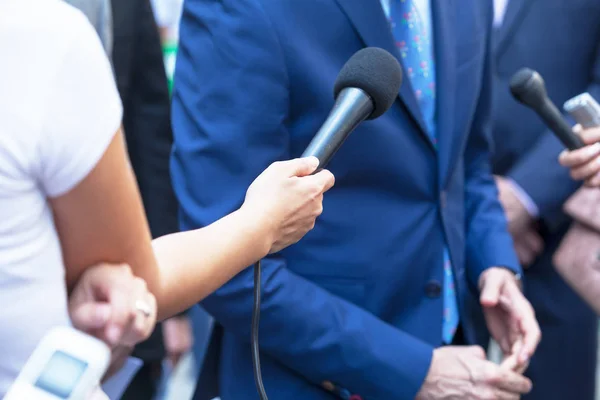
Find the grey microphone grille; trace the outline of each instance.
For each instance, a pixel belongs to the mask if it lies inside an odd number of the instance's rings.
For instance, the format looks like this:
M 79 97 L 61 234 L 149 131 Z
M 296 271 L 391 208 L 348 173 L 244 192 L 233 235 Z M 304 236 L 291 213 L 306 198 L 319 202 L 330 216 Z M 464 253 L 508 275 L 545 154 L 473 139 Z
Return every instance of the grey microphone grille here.
M 540 107 L 547 98 L 547 94 L 544 80 L 538 72 L 528 68 L 523 68 L 512 76 L 510 83 L 510 90 L 514 98 L 520 102 L 532 108 Z

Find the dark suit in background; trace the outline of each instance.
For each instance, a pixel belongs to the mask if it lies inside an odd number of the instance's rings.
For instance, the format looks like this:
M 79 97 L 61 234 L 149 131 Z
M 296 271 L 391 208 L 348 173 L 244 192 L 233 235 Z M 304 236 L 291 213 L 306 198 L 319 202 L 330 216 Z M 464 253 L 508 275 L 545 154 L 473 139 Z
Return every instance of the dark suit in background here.
M 149 0 L 112 0 L 114 28 L 113 61 L 117 84 L 124 108 L 123 124 L 129 154 L 141 193 L 152 235 L 156 237 L 178 231 L 177 201 L 172 191 L 169 168 L 169 159 L 173 139 L 170 123 L 170 100 L 159 34 Z M 122 399 L 152 399 L 159 383 L 161 372 L 161 363 L 165 356 L 162 333 L 159 324 L 151 337 L 136 347 L 133 355 L 144 360 L 145 364 Z
M 510 77 L 520 68 L 528 67 L 539 71 L 545 79 L 549 94 L 560 108 L 567 99 L 588 90 L 600 102 L 600 1 L 593 0 L 510 0 L 502 27 L 495 31 L 494 53 L 495 79 L 494 173 L 514 180 L 531 198 L 539 209 L 545 251 L 525 273 L 525 291 L 535 310 L 542 329 L 542 341 L 527 373 L 533 381 L 534 388 L 531 394 L 522 398 L 532 400 L 594 399 L 597 344 L 597 317 L 563 281 L 554 270 L 551 260 L 552 255 L 570 223 L 561 211 L 562 204 L 578 187 L 569 177 L 569 171 L 558 166 L 557 157 L 563 147 L 536 115 L 513 100 L 508 89 Z

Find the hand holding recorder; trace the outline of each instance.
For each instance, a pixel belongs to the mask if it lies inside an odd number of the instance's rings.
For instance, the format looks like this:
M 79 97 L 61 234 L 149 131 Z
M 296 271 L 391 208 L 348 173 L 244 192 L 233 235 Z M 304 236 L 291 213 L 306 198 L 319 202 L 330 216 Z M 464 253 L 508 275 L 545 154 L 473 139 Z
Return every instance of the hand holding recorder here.
M 576 180 L 584 180 L 587 186 L 596 187 L 600 186 L 600 144 L 596 143 L 600 141 L 600 106 L 589 94 L 585 93 L 567 101 L 564 106 L 565 110 L 579 123 L 573 130 L 548 96 L 543 78 L 538 72 L 524 67 L 511 78 L 510 89 L 515 99 L 536 112 L 544 122 L 555 134 L 568 150 L 561 153 L 559 160 L 562 165 L 571 169 L 571 176 Z
M 588 93 L 583 93 L 565 102 L 564 108 L 575 120 L 577 124 L 574 129 L 574 133 L 580 137 L 582 144 L 579 149 L 570 149 L 570 152 L 563 152 L 560 156 L 560 161 L 562 165 L 571 169 L 571 175 L 574 180 L 584 180 L 587 187 L 598 187 L 600 184 L 600 159 L 598 156 L 600 153 L 600 132 L 600 106 L 596 100 Z
M 574 129 L 575 133 L 580 137 L 585 144 L 582 148 L 570 151 L 566 150 L 562 152 L 559 158 L 559 162 L 565 167 L 569 168 L 571 172 L 571 177 L 575 180 L 585 181 L 585 185 L 589 187 L 600 187 L 600 127 L 584 129 L 578 124 Z
M 581 146 L 581 148 L 563 152 L 560 157 L 561 164 L 571 169 L 571 175 L 574 180 L 585 180 L 586 186 L 593 187 L 600 187 L 600 106 L 594 98 L 588 93 L 584 93 L 573 98 L 566 102 L 564 107 L 578 123 L 574 129 L 574 133 L 580 137 L 582 142 L 586 146 Z

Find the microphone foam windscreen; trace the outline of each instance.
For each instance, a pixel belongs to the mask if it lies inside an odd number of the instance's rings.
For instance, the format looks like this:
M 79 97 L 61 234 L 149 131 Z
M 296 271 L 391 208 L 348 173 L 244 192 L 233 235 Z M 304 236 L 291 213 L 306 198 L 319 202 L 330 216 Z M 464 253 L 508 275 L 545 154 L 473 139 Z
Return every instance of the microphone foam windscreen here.
M 336 99 L 338 95 L 343 89 L 350 88 L 357 88 L 362 90 L 368 94 L 374 103 L 374 109 L 368 119 L 373 119 L 377 118 L 386 112 L 394 102 L 399 93 L 400 88 L 402 81 L 402 69 L 399 63 L 395 57 L 385 50 L 374 47 L 369 47 L 361 50 L 354 54 L 346 63 L 340 72 L 336 80 L 334 87 L 334 95 Z

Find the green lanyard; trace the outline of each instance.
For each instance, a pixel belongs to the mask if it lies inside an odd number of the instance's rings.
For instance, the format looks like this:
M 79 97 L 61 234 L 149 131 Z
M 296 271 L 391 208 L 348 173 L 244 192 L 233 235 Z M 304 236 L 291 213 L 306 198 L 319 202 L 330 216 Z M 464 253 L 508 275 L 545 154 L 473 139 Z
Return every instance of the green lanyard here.
M 175 67 L 176 58 L 178 47 L 178 43 L 175 41 L 167 43 L 163 46 L 163 54 L 168 84 L 169 88 L 169 92 L 172 93 Z

